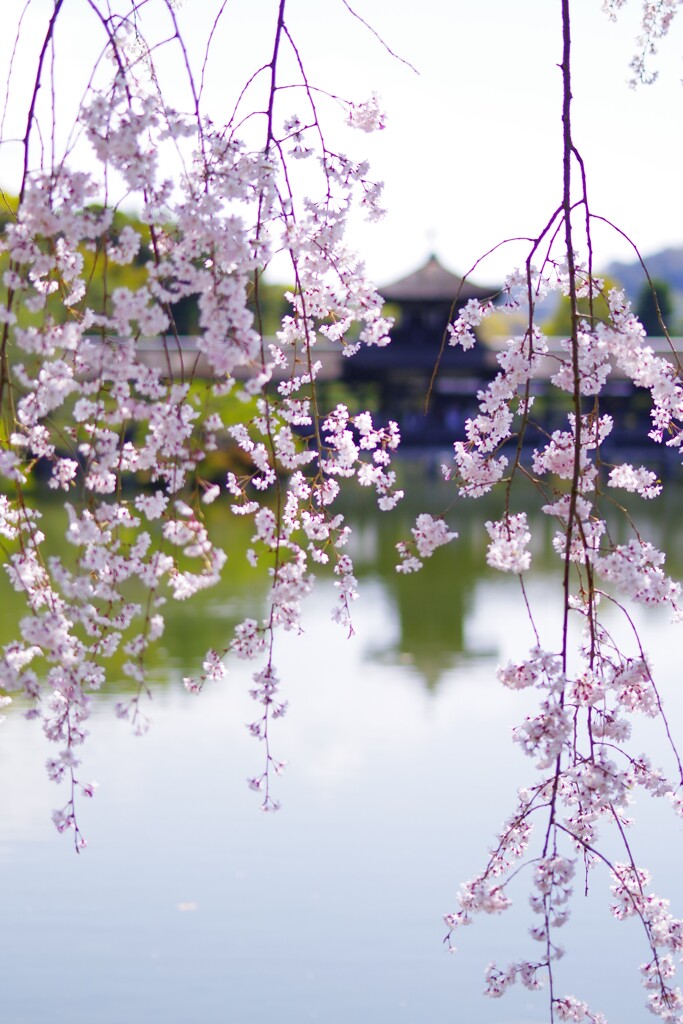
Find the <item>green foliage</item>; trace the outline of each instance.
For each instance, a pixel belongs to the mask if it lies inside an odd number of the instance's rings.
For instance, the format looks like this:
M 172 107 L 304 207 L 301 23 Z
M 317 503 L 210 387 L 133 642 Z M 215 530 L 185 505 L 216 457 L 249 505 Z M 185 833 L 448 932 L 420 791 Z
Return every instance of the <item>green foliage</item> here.
M 6 224 L 14 219 L 18 206 L 18 197 L 9 194 L 0 189 L 0 232 L 4 230 Z
M 258 286 L 258 295 L 251 288 L 249 305 L 254 313 L 256 329 L 265 336 L 273 336 L 281 329 L 282 319 L 291 309 L 289 302 L 284 296 L 289 289 L 286 285 L 265 282 L 260 280 Z
M 646 282 L 640 291 L 636 305 L 635 311 L 647 334 L 653 336 L 662 335 L 668 328 L 668 322 L 673 312 L 672 289 L 667 281 L 655 278 L 650 283 Z

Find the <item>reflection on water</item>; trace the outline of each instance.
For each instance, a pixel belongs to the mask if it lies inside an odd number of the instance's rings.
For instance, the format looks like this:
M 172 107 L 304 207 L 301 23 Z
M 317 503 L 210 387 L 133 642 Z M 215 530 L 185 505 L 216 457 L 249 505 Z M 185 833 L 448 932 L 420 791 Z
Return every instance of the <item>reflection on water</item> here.
M 475 588 L 481 576 L 485 549 L 481 533 L 472 521 L 461 524 L 459 541 L 445 548 L 438 559 L 427 560 L 421 573 L 404 576 L 396 572 L 396 542 L 406 537 L 412 524 L 407 518 L 387 523 L 374 515 L 370 520 L 357 526 L 360 553 L 367 549 L 373 552 L 370 560 L 355 556 L 360 579 L 367 575 L 381 582 L 384 600 L 390 604 L 397 627 L 397 637 L 388 642 L 380 640 L 372 656 L 389 663 L 411 666 L 428 688 L 434 688 L 448 669 L 465 658 L 492 654 L 491 645 L 474 650 L 466 634 L 465 621 L 471 612 Z
M 0 730 L 0 862 L 3 868 L 1 999 L 3 1024 L 270 1024 L 275 1018 L 287 1022 L 431 1024 L 437 1019 L 503 1024 L 528 1024 L 546 1019 L 544 998 L 522 991 L 500 1002 L 482 999 L 482 970 L 491 959 L 533 955 L 523 877 L 511 913 L 462 932 L 459 955 L 449 958 L 441 948 L 441 913 L 452 908 L 458 883 L 478 871 L 498 825 L 508 811 L 518 784 L 530 782 L 533 768 L 509 742 L 510 726 L 525 716 L 527 695 L 502 692 L 493 678 L 496 662 L 525 653 L 533 638 L 515 582 L 482 569 L 486 545 L 475 523 L 481 512 L 466 507 L 456 525 L 461 540 L 438 553 L 422 575 L 404 579 L 394 571 L 394 543 L 408 530 L 414 510 L 383 518 L 358 503 L 355 554 L 361 586 L 352 641 L 330 622 L 333 583 L 323 583 L 308 605 L 304 637 L 283 636 L 277 659 L 292 709 L 274 731 L 275 754 L 290 761 L 279 790 L 284 806 L 279 815 L 263 816 L 243 780 L 259 768 L 261 750 L 242 724 L 253 718 L 247 667 L 233 664 L 228 680 L 193 698 L 182 689 L 181 675 L 194 670 L 205 646 L 222 646 L 237 621 L 261 610 L 268 579 L 250 569 L 243 558 L 249 531 L 239 519 L 222 522 L 231 571 L 224 586 L 187 605 L 171 606 L 163 650 L 156 659 L 150 734 L 138 739 L 112 714 L 113 693 L 98 696 L 83 771 L 101 784 L 96 798 L 82 810 L 90 847 L 81 858 L 51 828 L 49 809 L 60 801 L 42 771 L 48 748 L 33 724 L 12 709 Z M 589 999 L 613 1021 L 641 1024 L 648 1020 L 636 974 L 644 955 L 636 929 L 610 920 L 606 879 L 597 872 L 589 899 L 580 901 L 565 940 L 569 955 L 561 962 L 561 988 Z M 683 909 L 679 861 L 680 829 L 663 808 L 635 807 L 646 829 L 633 834 L 636 851 L 653 870 L 655 888 L 673 896 L 673 911 Z M 646 645 L 655 652 L 673 728 L 683 737 L 683 706 L 677 670 L 679 642 L 662 615 L 649 613 L 642 618 Z M 554 565 L 547 543 L 537 554 L 528 587 L 541 631 L 551 630 L 557 611 L 547 579 Z M 664 516 L 652 528 L 679 545 L 674 528 Z M 423 497 L 438 509 L 439 494 Z

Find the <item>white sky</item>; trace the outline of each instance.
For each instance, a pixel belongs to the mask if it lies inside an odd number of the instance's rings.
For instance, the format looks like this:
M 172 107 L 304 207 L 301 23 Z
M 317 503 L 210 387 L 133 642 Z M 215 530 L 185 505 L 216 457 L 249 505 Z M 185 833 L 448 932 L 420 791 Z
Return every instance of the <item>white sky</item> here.
M 352 0 L 352 6 L 381 33 L 389 46 L 420 70 L 419 77 L 390 55 L 345 8 L 341 0 L 288 0 L 287 22 L 299 46 L 311 83 L 358 101 L 377 90 L 388 114 L 387 129 L 375 135 L 339 133 L 341 148 L 353 145 L 353 156 L 369 156 L 375 176 L 384 180 L 388 217 L 378 225 L 355 224 L 350 241 L 360 249 L 374 278 L 383 283 L 413 269 L 433 248 L 450 268 L 463 273 L 487 250 L 507 236 L 537 234 L 561 200 L 561 33 L 559 0 Z M 657 62 L 661 77 L 653 87 L 628 88 L 628 67 L 638 29 L 640 0 L 630 0 L 616 26 L 602 13 L 600 0 L 574 0 L 574 138 L 587 166 L 592 210 L 616 222 L 646 254 L 666 246 L 683 244 L 683 201 L 681 188 L 683 89 L 683 14 L 661 49 Z M 207 112 L 220 123 L 250 71 L 269 58 L 277 0 L 230 0 L 216 38 L 206 86 Z M 74 99 L 81 93 L 103 36 L 84 0 L 66 0 L 59 40 L 55 79 Z M 25 36 L 14 67 L 13 97 L 4 135 L 15 133 L 28 108 L 37 43 L 52 0 L 30 0 Z M 196 68 L 217 7 L 217 0 L 185 0 L 178 12 Z M 3 0 L 3 33 L 0 42 L 0 68 L 4 81 L 13 42 L 13 26 L 26 0 Z M 495 253 L 478 271 L 474 279 L 493 284 L 522 258 L 520 249 Z M 599 268 L 614 258 L 632 258 L 627 244 L 615 234 L 596 233 L 596 263 Z M 18 169 L 9 148 L 0 152 L 0 183 L 11 189 Z M 337 127 L 333 116 L 328 122 L 328 140 L 334 149 Z M 123 10 L 127 0 L 109 0 Z M 149 0 L 150 16 L 159 0 Z

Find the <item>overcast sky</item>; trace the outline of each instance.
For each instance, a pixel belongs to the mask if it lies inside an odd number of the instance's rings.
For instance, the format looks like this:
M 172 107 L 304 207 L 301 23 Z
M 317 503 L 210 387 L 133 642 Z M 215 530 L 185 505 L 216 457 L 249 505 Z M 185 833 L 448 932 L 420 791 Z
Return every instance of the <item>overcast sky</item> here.
M 312 83 L 359 101 L 377 90 L 387 112 L 387 129 L 373 136 L 354 134 L 354 155 L 368 155 L 376 176 L 385 180 L 388 217 L 378 225 L 355 224 L 351 241 L 361 250 L 374 279 L 384 283 L 412 269 L 433 249 L 452 270 L 466 272 L 479 256 L 507 236 L 537 234 L 561 199 L 561 45 L 560 0 L 350 0 L 352 7 L 377 29 L 391 48 L 418 69 L 419 76 L 387 52 L 368 30 L 349 14 L 341 0 L 288 0 L 288 25 L 299 46 Z M 658 56 L 659 82 L 635 91 L 628 86 L 628 66 L 638 29 L 639 0 L 631 0 L 617 25 L 608 21 L 598 0 L 574 0 L 574 136 L 587 165 L 592 210 L 614 221 L 637 242 L 643 254 L 683 242 L 682 156 L 683 72 L 683 13 Z M 219 123 L 249 72 L 269 56 L 277 0 L 228 0 L 209 68 L 206 90 L 207 111 Z M 54 73 L 59 86 L 80 96 L 94 54 L 101 46 L 101 33 L 84 0 L 70 0 L 65 9 Z M 14 67 L 14 102 L 5 125 L 5 135 L 15 133 L 27 108 L 31 70 L 40 36 L 38 27 L 52 7 L 51 0 L 31 0 L 25 25 L 29 27 Z M 177 13 L 197 66 L 218 3 L 213 0 L 184 0 Z M 12 17 L 18 18 L 26 0 L 3 0 L 3 30 L 0 53 L 5 78 L 13 41 Z M 493 255 L 478 271 L 478 279 L 493 283 L 520 259 L 520 249 Z M 597 235 L 597 266 L 631 255 L 625 242 L 616 234 Z M 9 148 L 0 153 L 0 182 L 11 189 L 17 166 Z M 329 124 L 330 142 L 334 143 L 334 124 Z

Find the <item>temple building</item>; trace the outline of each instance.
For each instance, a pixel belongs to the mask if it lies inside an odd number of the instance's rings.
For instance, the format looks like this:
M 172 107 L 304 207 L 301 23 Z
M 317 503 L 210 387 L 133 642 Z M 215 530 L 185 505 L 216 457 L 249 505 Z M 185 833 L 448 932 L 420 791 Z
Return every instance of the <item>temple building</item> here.
M 496 294 L 498 288 L 478 286 L 448 271 L 433 254 L 422 267 L 405 277 L 378 290 L 386 302 L 386 313 L 395 318 L 391 344 L 386 348 L 364 347 L 352 358 L 344 361 L 343 380 L 350 385 L 373 384 L 380 418 L 397 420 L 405 444 L 434 445 L 457 435 L 467 417 L 477 413 L 476 392 L 484 386 L 496 372 L 495 356 L 481 343 L 468 351 L 448 345 L 447 326 L 457 315 L 457 311 L 472 298 L 484 300 Z

